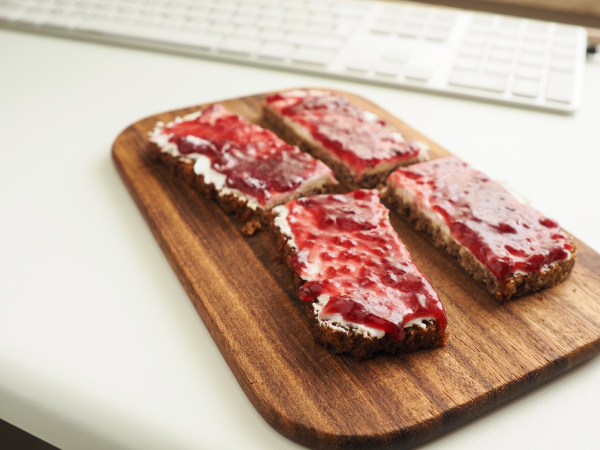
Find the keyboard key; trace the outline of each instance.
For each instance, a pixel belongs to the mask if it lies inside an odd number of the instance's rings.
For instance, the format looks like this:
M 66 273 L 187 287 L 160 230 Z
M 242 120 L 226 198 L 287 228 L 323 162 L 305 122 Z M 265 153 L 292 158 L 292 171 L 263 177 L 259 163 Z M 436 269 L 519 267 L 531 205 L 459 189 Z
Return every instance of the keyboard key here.
M 456 18 L 456 14 L 455 14 L 451 12 L 447 12 L 443 11 L 445 12 L 436 12 L 433 18 L 433 23 L 436 23 L 449 25 L 453 24 Z
M 334 8 L 333 13 L 335 17 L 347 20 L 359 20 L 361 16 L 362 13 L 354 10 L 347 10 L 349 9 L 343 7 L 339 8 L 335 7 L 337 8 Z
M 334 55 L 334 52 L 326 50 L 318 49 L 310 47 L 299 47 L 294 53 L 292 60 L 298 63 L 303 63 L 326 66 L 332 59 Z
M 432 41 L 437 41 L 442 42 L 449 38 L 450 31 L 449 29 L 437 28 L 431 28 L 425 32 L 424 35 L 425 39 Z
M 455 61 L 454 68 L 469 71 L 475 71 L 479 68 L 480 60 L 478 59 L 460 57 Z
M 192 17 L 183 24 L 183 28 L 192 31 L 207 31 L 210 25 L 204 20 L 198 18 Z M 157 26 L 159 23 L 155 17 L 148 17 L 138 20 L 138 24 L 149 26 Z
M 512 91 L 514 95 L 532 98 L 534 98 L 538 96 L 540 84 L 539 81 L 536 81 L 524 79 L 517 79 L 514 84 Z
M 283 60 L 288 58 L 292 53 L 294 49 L 293 45 L 280 42 L 268 42 L 263 44 L 258 51 L 258 56 L 263 58 L 270 59 Z
M 430 79 L 433 74 L 433 70 L 429 67 L 417 66 L 407 66 L 404 72 L 405 77 L 409 79 L 421 81 L 426 81 Z
M 402 49 L 394 49 L 389 50 L 384 53 L 382 59 L 386 61 L 397 62 L 403 62 L 407 61 L 410 57 L 410 52 Z
M 259 31 L 257 28 L 248 26 L 241 26 L 237 28 L 236 28 L 233 33 L 235 36 L 242 37 L 246 37 L 252 39 L 257 39 L 259 36 Z
M 554 49 L 556 50 L 563 49 L 567 49 L 576 50 L 575 41 L 573 40 L 574 41 L 565 42 L 558 39 L 554 41 Z
M 483 48 L 478 46 L 477 47 L 469 46 L 462 46 L 459 51 L 459 55 L 465 58 L 469 58 L 478 59 L 483 55 Z
M 499 49 L 493 49 L 490 54 L 489 58 L 492 60 L 505 62 L 507 63 L 511 61 L 512 59 L 513 52 L 509 50 Z
M 208 29 L 213 33 L 217 35 L 221 35 L 223 36 L 228 35 L 232 33 L 234 29 L 235 28 L 231 25 L 220 23 L 212 23 L 209 27 Z
M 449 84 L 456 86 L 476 88 L 478 83 L 479 77 L 477 73 L 471 71 L 459 70 L 454 70 L 451 75 L 449 79 Z
M 529 32 L 533 32 L 541 34 L 546 35 L 549 29 L 549 25 L 548 23 L 532 20 L 528 20 L 526 24 L 525 29 Z
M 494 19 L 494 16 L 490 14 L 477 14 L 479 15 L 474 15 L 472 18 L 471 24 L 481 26 L 486 26 L 490 27 L 493 23 Z
M 232 23 L 237 26 L 249 26 L 257 28 L 255 23 L 256 21 L 256 17 L 254 17 L 250 15 L 251 16 L 237 16 L 230 20 L 230 23 Z
M 194 4 L 190 5 L 186 11 L 187 17 L 206 17 L 210 11 L 210 7 L 202 4 Z M 140 15 L 149 13 L 153 13 L 160 10 L 156 8 L 146 8 L 140 12 Z
M 250 56 L 258 49 L 259 42 L 252 39 L 241 37 L 228 37 L 223 40 L 219 47 L 219 50 L 226 53 L 233 53 L 246 56 Z
M 519 30 L 513 29 L 502 28 L 495 30 L 494 34 L 496 39 L 518 39 L 519 35 Z
M 521 54 L 519 61 L 519 64 L 523 66 L 536 67 L 540 68 L 543 66 L 544 62 L 544 57 L 539 55 Z
M 520 28 L 521 24 L 521 19 L 514 18 L 508 17 L 502 17 L 499 23 L 499 28 L 504 29 L 516 30 Z
M 343 38 L 349 36 L 356 27 L 358 22 L 351 20 L 338 20 L 335 25 L 331 31 L 332 35 Z
M 556 28 L 556 36 L 558 40 L 558 38 L 565 39 L 576 39 L 577 35 L 577 29 L 572 26 L 564 25 L 558 25 Z
M 280 21 L 285 17 L 285 13 L 283 11 L 279 10 L 269 10 L 265 11 L 262 11 L 261 16 L 261 20 L 267 21 L 270 22 L 276 22 Z
M 451 85 L 484 90 L 495 92 L 502 92 L 506 89 L 507 77 L 485 74 L 479 74 L 467 71 L 456 70 L 451 74 L 449 82 Z
M 555 42 L 556 44 L 569 45 L 574 45 L 576 42 L 576 36 L 574 35 L 563 35 L 557 34 L 555 37 Z
M 396 17 L 390 16 L 381 16 L 375 20 L 374 25 L 376 26 L 380 25 L 393 27 L 397 25 L 398 20 Z
M 388 77 L 395 77 L 399 75 L 401 71 L 403 66 L 401 63 L 387 62 L 381 62 L 375 66 L 374 70 L 376 75 Z
M 386 35 L 390 34 L 394 29 L 396 27 L 392 24 L 375 24 L 371 27 L 370 31 L 375 34 Z
M 429 15 L 430 11 L 429 9 L 418 7 L 412 7 L 412 6 L 408 8 L 407 12 L 410 17 L 419 19 L 423 21 L 425 21 Z
M 286 35 L 285 32 L 278 30 L 261 30 L 259 33 L 259 37 L 264 40 L 267 41 L 271 41 L 275 42 L 279 41 L 283 41 Z
M 490 27 L 486 26 L 471 26 L 468 31 L 468 36 L 480 36 L 484 37 L 489 35 L 491 30 Z
M 508 63 L 496 61 L 489 61 L 485 69 L 486 73 L 497 75 L 507 76 L 510 70 L 510 66 Z
M 573 100 L 574 88 L 574 78 L 571 73 L 559 72 L 550 72 L 546 92 L 546 98 L 549 100 L 565 103 L 569 103 Z
M 335 23 L 333 19 L 328 17 L 324 17 L 318 16 L 319 17 L 312 16 L 309 20 L 309 27 L 315 31 L 315 33 L 321 33 L 325 34 L 334 27 Z
M 287 24 L 301 22 L 307 23 L 310 17 L 308 11 L 298 10 L 288 10 L 285 15 L 284 19 L 281 22 Z
M 395 31 L 398 36 L 415 38 L 420 34 L 422 29 L 423 25 L 422 23 L 408 22 L 402 22 Z
M 550 67 L 552 70 L 564 72 L 571 72 L 573 69 L 573 65 L 570 61 L 560 60 L 553 59 L 550 64 Z
M 352 60 L 347 62 L 345 65 L 346 70 L 350 71 L 359 72 L 363 72 L 365 73 L 369 71 L 373 64 L 372 60 L 361 58 L 353 58 Z
M 571 47 L 567 47 L 565 48 L 555 48 L 552 52 L 552 57 L 555 61 L 555 59 L 565 60 L 570 62 L 571 60 L 575 59 L 576 55 L 575 50 Z
M 468 36 L 463 40 L 463 45 L 467 46 L 468 47 L 483 47 L 487 44 L 488 40 L 488 38 L 484 36 Z
M 542 34 L 538 34 L 529 32 L 525 32 L 523 39 L 524 39 L 524 42 L 533 42 L 546 46 L 547 44 L 547 38 L 546 33 Z
M 491 74 L 483 74 L 480 79 L 478 83 L 478 87 L 482 89 L 497 92 L 502 92 L 506 89 L 507 81 L 507 77 L 503 76 Z
M 517 45 L 517 41 L 516 39 L 506 38 L 497 38 L 492 41 L 492 44 L 493 48 L 501 49 L 502 50 L 513 51 Z
M 276 30 L 280 30 L 288 32 L 297 32 L 301 33 L 305 35 L 309 35 L 308 32 L 308 28 L 311 24 L 307 21 L 297 21 L 293 22 L 283 22 L 285 23 L 276 22 L 274 23 L 269 21 L 268 26 L 263 24 L 263 28 L 268 29 Z
M 291 32 L 286 35 L 285 40 L 286 42 L 307 47 L 313 47 L 326 50 L 337 50 L 341 45 L 343 41 L 339 38 L 322 36 L 309 35 L 305 33 L 295 32 Z
M 519 78 L 531 80 L 540 80 L 542 75 L 542 70 L 538 67 L 534 67 L 520 66 L 517 70 L 516 76 Z
M 539 54 L 541 55 L 545 53 L 546 47 L 546 46 L 537 42 L 530 42 L 532 41 L 524 43 L 522 51 L 531 54 Z

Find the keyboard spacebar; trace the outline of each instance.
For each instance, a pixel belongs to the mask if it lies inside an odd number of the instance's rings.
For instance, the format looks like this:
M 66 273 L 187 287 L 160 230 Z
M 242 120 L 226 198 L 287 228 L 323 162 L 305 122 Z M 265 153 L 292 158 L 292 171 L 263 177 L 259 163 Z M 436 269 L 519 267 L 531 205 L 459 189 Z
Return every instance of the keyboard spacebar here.
M 73 30 L 111 36 L 121 37 L 143 41 L 148 41 L 178 45 L 208 50 L 214 49 L 221 40 L 221 36 L 213 33 L 195 32 L 189 32 L 152 27 L 132 24 L 109 22 L 91 19 L 78 23 Z

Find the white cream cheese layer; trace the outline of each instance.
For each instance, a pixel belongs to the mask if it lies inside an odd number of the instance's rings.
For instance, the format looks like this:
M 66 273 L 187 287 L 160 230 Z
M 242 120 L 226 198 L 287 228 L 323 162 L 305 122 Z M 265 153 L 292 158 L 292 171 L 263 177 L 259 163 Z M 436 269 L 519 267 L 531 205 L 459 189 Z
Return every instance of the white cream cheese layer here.
M 287 220 L 287 217 L 289 213 L 289 209 L 284 205 L 279 205 L 272 209 L 272 211 L 275 215 L 274 224 L 287 239 L 287 243 L 289 247 L 293 250 L 297 252 L 298 250 L 294 240 L 294 236 Z

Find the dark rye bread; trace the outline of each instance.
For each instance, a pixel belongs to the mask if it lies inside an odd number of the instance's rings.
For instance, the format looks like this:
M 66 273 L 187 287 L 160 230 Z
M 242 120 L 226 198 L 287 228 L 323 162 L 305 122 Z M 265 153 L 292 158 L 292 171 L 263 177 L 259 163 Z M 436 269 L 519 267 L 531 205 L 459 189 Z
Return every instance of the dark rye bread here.
M 401 197 L 395 194 L 393 188 L 387 186 L 382 189 L 382 199 L 390 209 L 397 212 L 417 230 L 425 232 L 431 242 L 437 247 L 443 250 L 458 261 L 465 271 L 477 281 L 484 283 L 488 291 L 499 301 L 503 303 L 515 298 L 546 288 L 550 288 L 564 281 L 570 273 L 574 265 L 577 249 L 571 237 L 570 242 L 573 247 L 571 258 L 565 261 L 559 261 L 549 265 L 547 269 L 541 272 L 526 273 L 513 273 L 504 281 L 500 280 L 465 247 L 454 240 L 451 235 L 438 226 L 412 202 L 408 202 Z
M 301 149 L 316 158 L 322 161 L 331 168 L 336 178 L 346 189 L 350 191 L 363 188 L 374 188 L 383 184 L 388 176 L 399 165 L 386 165 L 379 168 L 367 169 L 358 181 L 355 172 L 351 171 L 349 167 L 340 161 L 328 152 L 316 141 L 310 141 L 301 136 L 290 126 L 284 121 L 283 117 L 266 103 L 263 103 L 263 118 L 264 126 L 270 129 L 274 132 L 282 139 L 292 145 L 296 145 Z M 423 160 L 420 158 L 414 158 L 404 162 L 402 166 L 411 164 Z
M 376 353 L 383 352 L 390 354 L 398 354 L 407 353 L 423 349 L 430 349 L 445 346 L 448 335 L 447 331 L 441 332 L 437 323 L 432 320 L 426 322 L 426 329 L 416 325 L 405 328 L 405 335 L 403 340 L 399 340 L 387 332 L 383 338 L 369 337 L 339 324 L 334 325 L 344 328 L 346 332 L 333 328 L 318 320 L 314 308 L 313 302 L 306 302 L 305 312 L 315 341 L 334 353 L 349 353 L 358 361 L 370 358 Z M 288 267 L 296 292 L 305 283 L 294 268 L 291 259 L 295 252 L 288 244 L 288 239 L 274 223 L 275 214 L 269 213 L 271 229 L 277 241 L 277 245 L 284 264 Z
M 167 153 L 162 152 L 158 146 L 152 142 L 148 143 L 148 153 L 151 158 L 168 168 L 171 173 L 184 181 L 194 189 L 211 199 L 217 201 L 220 206 L 225 212 L 234 216 L 236 220 L 243 223 L 242 232 L 247 235 L 251 235 L 262 228 L 268 227 L 269 223 L 268 212 L 260 208 L 253 209 L 247 206 L 247 202 L 243 199 L 230 194 L 220 195 L 218 191 L 212 183 L 206 183 L 203 175 L 199 175 L 194 172 L 194 161 L 190 159 L 183 159 L 175 157 Z M 302 193 L 302 195 L 312 195 L 324 193 L 328 190 L 327 185 Z
M 207 197 L 218 202 L 220 206 L 226 213 L 234 215 L 236 219 L 244 224 L 242 230 L 244 234 L 251 235 L 256 231 L 269 223 L 263 210 L 259 209 L 253 210 L 247 206 L 246 201 L 231 194 L 219 195 L 218 191 L 212 183 L 205 183 L 204 175 L 199 175 L 194 172 L 194 161 L 190 159 L 183 159 L 175 157 L 167 153 L 162 152 L 156 144 L 150 142 L 148 146 L 148 154 L 154 160 L 159 162 L 164 166 L 168 168 L 171 174 L 181 179 L 193 188 Z

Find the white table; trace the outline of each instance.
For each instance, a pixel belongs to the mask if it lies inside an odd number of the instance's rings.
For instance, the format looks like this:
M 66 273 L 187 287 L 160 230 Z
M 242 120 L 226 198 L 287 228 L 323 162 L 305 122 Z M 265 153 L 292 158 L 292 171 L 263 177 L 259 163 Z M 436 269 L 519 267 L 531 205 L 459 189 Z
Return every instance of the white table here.
M 564 227 L 599 252 L 600 190 L 600 64 L 588 64 L 584 102 L 576 115 L 567 116 L 406 91 L 50 37 L 0 30 L 0 401 L 0 418 L 62 448 L 133 448 L 288 449 L 300 447 L 271 429 L 246 399 L 172 271 L 113 166 L 110 154 L 112 141 L 123 128 L 145 116 L 202 103 L 297 86 L 327 86 L 358 93 L 380 105 L 491 176 L 509 183 L 544 213 L 558 220 Z M 600 358 L 595 358 L 512 402 L 429 443 L 426 448 L 463 449 L 597 448 Z

